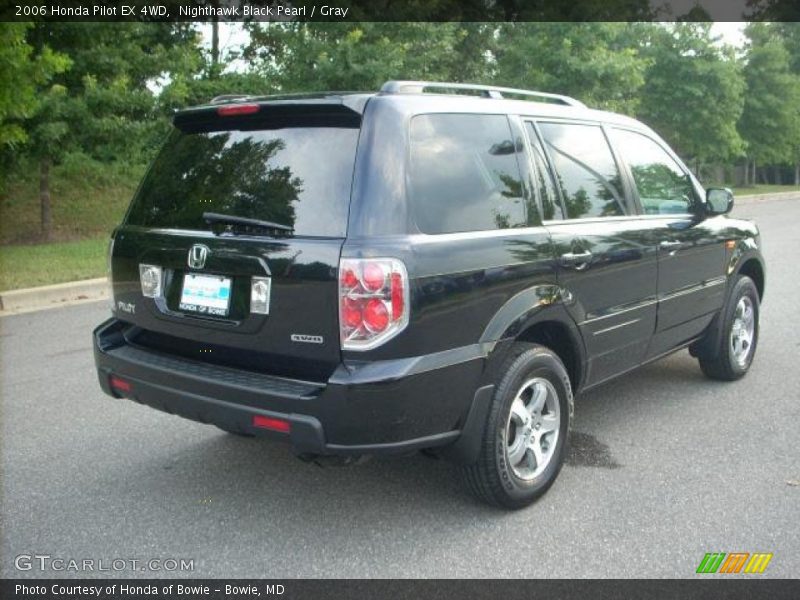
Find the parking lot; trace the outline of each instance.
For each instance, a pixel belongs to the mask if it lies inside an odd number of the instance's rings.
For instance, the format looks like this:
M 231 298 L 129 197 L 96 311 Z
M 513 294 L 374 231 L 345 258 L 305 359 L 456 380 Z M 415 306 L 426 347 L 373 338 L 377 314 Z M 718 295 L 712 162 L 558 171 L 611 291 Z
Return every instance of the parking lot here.
M 15 569 L 16 556 L 37 554 L 76 560 L 191 559 L 192 572 L 124 570 L 79 573 L 88 576 L 304 577 L 692 577 L 705 552 L 773 552 L 765 577 L 791 577 L 800 570 L 800 199 L 747 204 L 735 209 L 738 216 L 755 219 L 761 227 L 768 272 L 758 353 L 750 374 L 740 382 L 725 384 L 706 380 L 686 350 L 578 398 L 570 460 L 551 491 L 534 506 L 513 514 L 485 507 L 464 493 L 450 464 L 420 455 L 376 460 L 345 468 L 322 468 L 296 460 L 283 445 L 238 437 L 100 393 L 93 365 L 90 332 L 108 313 L 105 303 L 94 303 L 0 318 L 2 452 L 1 577 L 75 577 L 76 572 Z

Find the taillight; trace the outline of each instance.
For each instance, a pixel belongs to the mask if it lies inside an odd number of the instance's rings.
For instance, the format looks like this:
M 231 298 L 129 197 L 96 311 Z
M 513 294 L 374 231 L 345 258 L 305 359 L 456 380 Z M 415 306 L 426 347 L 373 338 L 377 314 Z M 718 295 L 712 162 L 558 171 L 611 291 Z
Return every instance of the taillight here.
M 111 376 L 109 381 L 111 387 L 118 391 L 127 393 L 131 391 L 131 384 L 125 380 L 115 376 Z
M 399 333 L 406 327 L 409 317 L 409 283 L 406 268 L 400 260 L 388 258 L 341 259 L 339 267 L 339 302 L 341 347 L 346 350 L 367 350 L 377 347 Z
M 291 429 L 291 423 L 287 420 L 259 415 L 254 415 L 252 421 L 253 426 L 256 427 L 284 433 L 290 433 Z

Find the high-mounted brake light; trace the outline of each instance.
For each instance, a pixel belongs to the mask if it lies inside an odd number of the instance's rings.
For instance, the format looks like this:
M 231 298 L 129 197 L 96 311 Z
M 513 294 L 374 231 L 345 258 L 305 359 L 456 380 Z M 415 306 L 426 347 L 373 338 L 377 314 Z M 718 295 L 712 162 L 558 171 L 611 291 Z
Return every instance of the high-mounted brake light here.
M 217 110 L 217 114 L 220 116 L 232 116 L 253 114 L 259 111 L 260 108 L 258 104 L 234 104 L 230 105 L 220 106 Z
M 339 288 L 340 334 L 342 350 L 367 350 L 377 347 L 398 334 L 407 326 L 409 318 L 409 283 L 406 268 L 400 260 L 389 258 L 341 259 L 339 269 Z

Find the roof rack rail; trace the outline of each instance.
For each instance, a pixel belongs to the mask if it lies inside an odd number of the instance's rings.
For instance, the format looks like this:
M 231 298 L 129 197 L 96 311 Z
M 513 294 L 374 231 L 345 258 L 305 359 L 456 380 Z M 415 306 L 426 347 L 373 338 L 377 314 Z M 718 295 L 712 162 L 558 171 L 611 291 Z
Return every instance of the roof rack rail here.
M 383 84 L 380 91 L 387 94 L 419 94 L 430 88 L 450 90 L 476 91 L 481 92 L 482 98 L 503 99 L 505 94 L 522 96 L 539 97 L 569 106 L 585 108 L 587 106 L 578 100 L 568 96 L 543 92 L 485 85 L 453 83 L 421 81 L 396 81 L 392 80 Z

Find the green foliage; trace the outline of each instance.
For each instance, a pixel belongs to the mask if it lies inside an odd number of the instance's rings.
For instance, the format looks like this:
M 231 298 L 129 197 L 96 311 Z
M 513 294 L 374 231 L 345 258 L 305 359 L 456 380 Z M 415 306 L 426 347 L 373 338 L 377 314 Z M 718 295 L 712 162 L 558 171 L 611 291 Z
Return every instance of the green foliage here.
M 292 92 L 330 90 L 375 90 L 388 79 L 416 79 L 454 81 L 480 81 L 486 78 L 486 62 L 484 50 L 492 34 L 491 26 L 483 24 L 445 23 L 411 23 L 350 22 L 346 23 L 274 23 L 250 27 L 251 42 L 244 54 L 255 70 L 274 90 Z
M 642 25 L 642 53 L 648 60 L 650 65 L 646 73 L 639 116 L 667 139 L 681 155 L 697 163 L 729 161 L 743 153 L 744 144 L 735 126 L 743 110 L 744 92 L 744 80 L 732 49 L 715 43 L 711 35 L 709 23 L 678 23 L 670 26 Z
M 101 161 L 140 159 L 163 129 L 157 126 L 156 99 L 148 84 L 173 73 L 197 68 L 199 61 L 195 32 L 184 24 L 152 23 L 39 23 L 30 31 L 29 42 L 40 54 L 48 48 L 70 55 L 71 67 L 55 77 L 51 86 L 40 91 L 43 98 L 40 109 L 28 123 L 31 140 L 28 150 L 33 157 L 47 156 L 57 162 L 68 151 L 81 151 Z
M 747 87 L 747 93 L 739 129 L 748 144 L 748 156 L 760 164 L 778 164 L 791 162 L 798 154 L 800 131 L 800 76 L 791 70 L 791 58 L 778 28 L 772 23 L 753 23 L 745 30 L 750 39 L 744 71 Z
M 25 40 L 26 31 L 33 25 L 27 23 L 0 23 L 0 111 L 0 147 L 17 145 L 26 141 L 27 134 L 20 121 L 31 116 L 38 108 L 37 88 L 46 84 L 53 75 L 62 72 L 70 66 L 69 58 L 46 47 L 37 55 L 33 55 L 33 49 Z
M 639 90 L 643 85 L 647 62 L 641 55 L 634 41 L 637 30 L 631 24 L 623 23 L 509 23 L 501 25 L 493 51 L 496 58 L 495 82 L 511 86 L 565 94 L 578 98 L 590 106 L 633 114 L 639 102 Z

